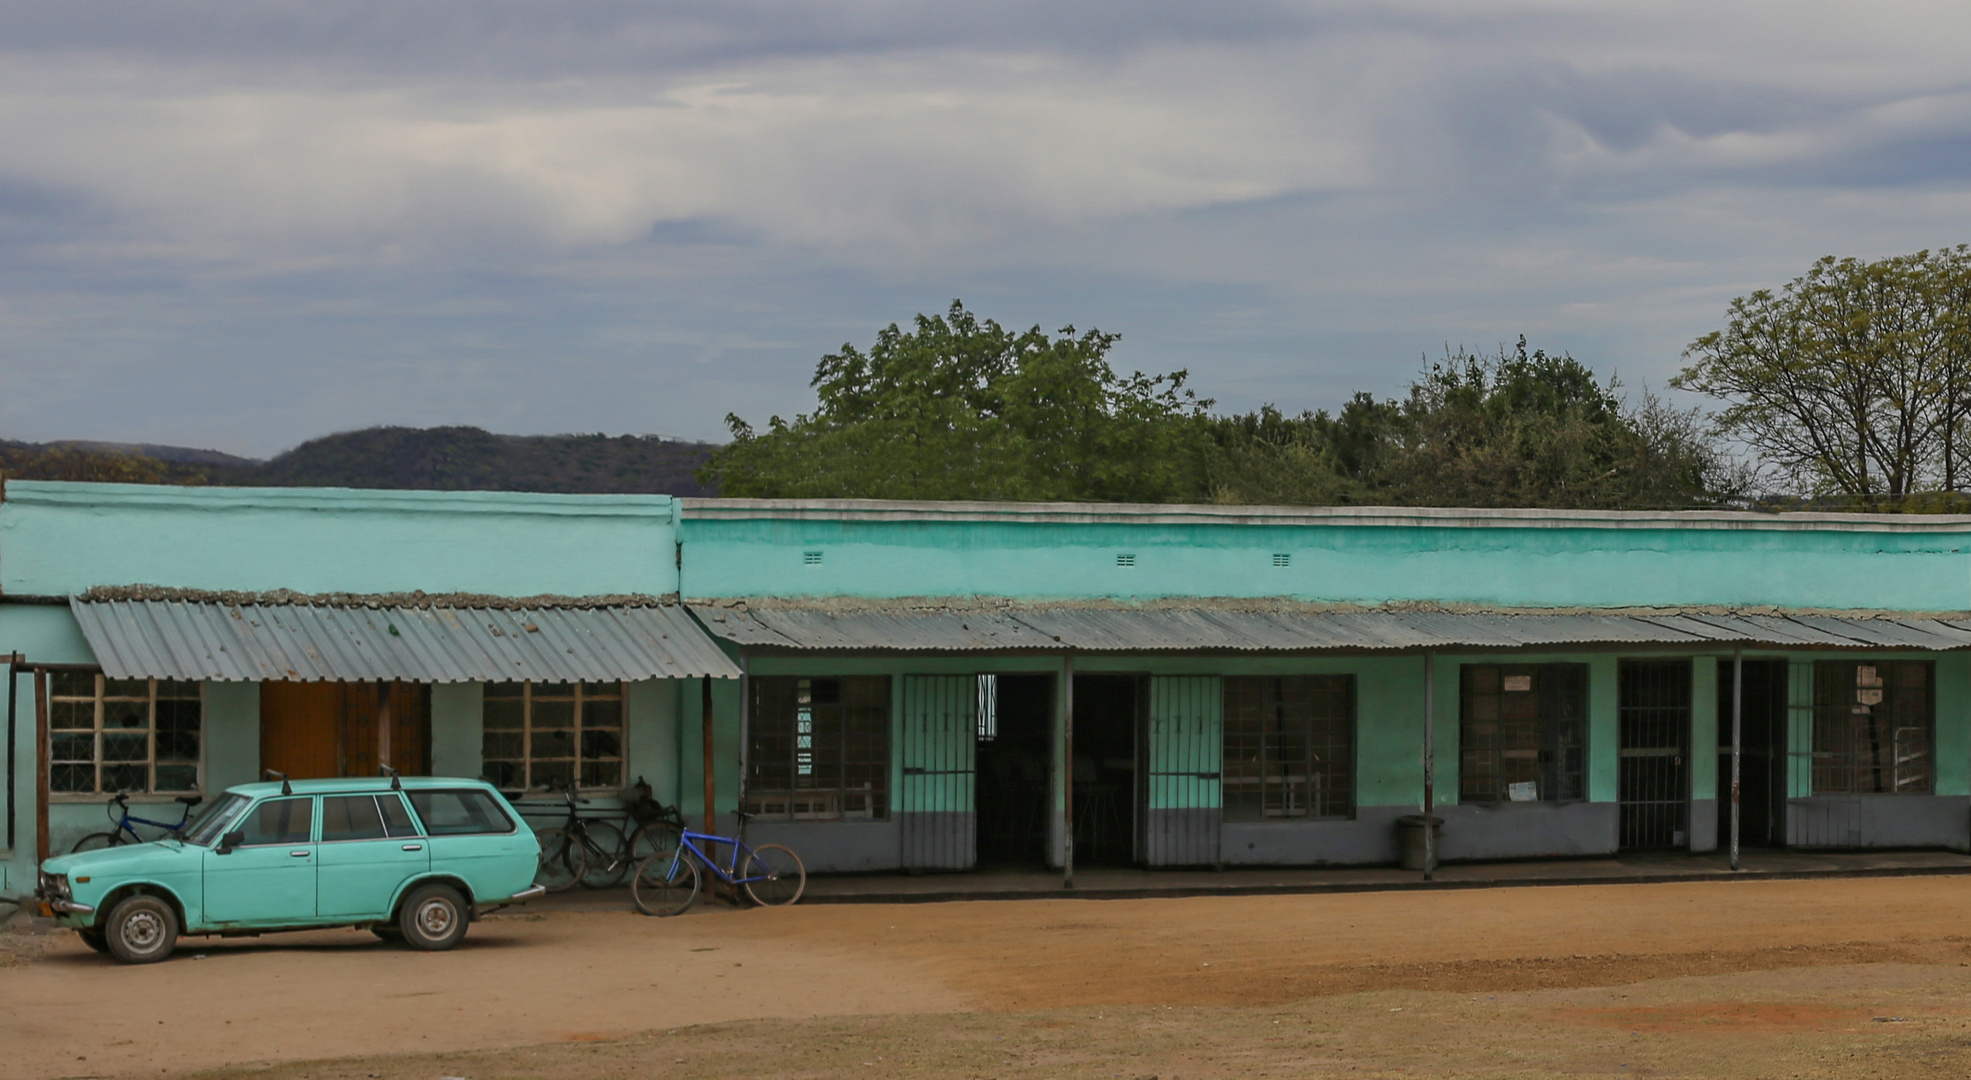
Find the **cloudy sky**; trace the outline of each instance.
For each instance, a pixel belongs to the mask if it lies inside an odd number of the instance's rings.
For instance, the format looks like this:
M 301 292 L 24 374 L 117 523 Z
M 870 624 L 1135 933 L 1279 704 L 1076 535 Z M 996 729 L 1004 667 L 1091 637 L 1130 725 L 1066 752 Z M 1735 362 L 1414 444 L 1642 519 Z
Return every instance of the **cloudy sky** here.
M 1390 394 L 1446 343 L 1488 348 L 1520 334 L 1636 383 L 1659 384 L 1735 295 L 1788 280 L 1823 253 L 1874 256 L 1971 241 L 1971 7 L 1960 3 L 1503 2 L 1287 3 L 1256 0 L 918 3 L 903 0 L 616 2 L 0 1 L 0 437 L 172 442 L 264 457 L 316 434 L 383 423 L 720 437 L 728 410 L 756 419 L 806 408 L 815 358 L 955 298 L 1004 323 L 1119 331 L 1118 367 L 1184 369 L 1222 408 L 1330 406 L 1355 388 Z

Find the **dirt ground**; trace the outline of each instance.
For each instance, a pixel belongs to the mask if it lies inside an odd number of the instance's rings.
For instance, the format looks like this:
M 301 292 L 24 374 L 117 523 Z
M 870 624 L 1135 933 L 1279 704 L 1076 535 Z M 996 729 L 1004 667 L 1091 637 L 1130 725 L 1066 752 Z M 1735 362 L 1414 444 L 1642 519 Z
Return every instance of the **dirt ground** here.
M 414 954 L 351 930 L 184 944 L 174 960 L 142 969 L 115 966 L 68 937 L 13 949 L 14 966 L 0 967 L 0 1061 L 21 1078 L 256 1074 L 275 1078 L 537 1078 L 749 1076 L 857 1077 L 1383 1075 L 1965 1076 L 1971 1059 L 1971 878 L 1893 878 L 1174 899 L 819 906 L 740 912 L 714 904 L 672 921 L 621 914 L 525 914 L 488 918 L 451 954 Z

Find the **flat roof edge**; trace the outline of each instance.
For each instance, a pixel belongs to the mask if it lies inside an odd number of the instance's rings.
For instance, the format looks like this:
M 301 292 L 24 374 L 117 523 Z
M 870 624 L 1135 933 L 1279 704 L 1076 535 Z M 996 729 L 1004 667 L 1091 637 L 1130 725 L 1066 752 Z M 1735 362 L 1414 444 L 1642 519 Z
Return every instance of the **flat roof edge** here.
M 1720 510 L 1620 511 L 1499 508 L 1328 506 L 1251 506 L 834 499 L 723 499 L 691 497 L 678 499 L 680 520 L 779 520 L 1223 525 L 1574 528 L 1799 530 L 1932 533 L 1971 532 L 1971 515 L 1915 515 L 1810 512 L 1784 513 Z
M 320 487 L 234 487 L 96 483 L 90 482 L 9 480 L 5 488 L 5 505 L 104 507 L 182 507 L 209 510 L 249 509 L 422 511 L 440 513 L 525 513 L 570 516 L 645 517 L 676 520 L 676 498 L 667 495 L 578 494 L 490 491 L 454 491 Z

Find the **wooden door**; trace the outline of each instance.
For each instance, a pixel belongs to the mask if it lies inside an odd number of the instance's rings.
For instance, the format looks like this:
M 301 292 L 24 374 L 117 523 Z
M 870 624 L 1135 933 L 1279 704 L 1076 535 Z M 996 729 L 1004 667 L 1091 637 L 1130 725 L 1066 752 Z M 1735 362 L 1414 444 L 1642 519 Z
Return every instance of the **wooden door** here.
M 343 776 L 339 766 L 342 714 L 342 684 L 335 683 L 266 682 L 261 686 L 261 765 L 295 779 Z
M 282 772 L 291 779 L 377 775 L 383 743 L 379 705 L 387 699 L 390 715 L 387 763 L 409 776 L 429 773 L 429 699 L 424 685 L 407 683 L 384 684 L 384 693 L 376 683 L 331 683 L 263 682 L 261 706 L 261 767 Z

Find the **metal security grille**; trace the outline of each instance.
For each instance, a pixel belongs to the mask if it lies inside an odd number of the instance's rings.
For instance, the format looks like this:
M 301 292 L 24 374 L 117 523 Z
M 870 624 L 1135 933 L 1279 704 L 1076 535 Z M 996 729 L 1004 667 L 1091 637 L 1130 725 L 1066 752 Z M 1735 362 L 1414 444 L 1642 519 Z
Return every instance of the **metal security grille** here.
M 1263 820 L 1349 816 L 1352 812 L 1352 738 L 1354 727 L 1354 680 L 1351 675 L 1226 677 L 1223 681 L 1224 709 L 1223 807 L 1225 820 Z
M 975 754 L 979 681 L 972 676 L 907 676 L 902 679 L 901 742 L 901 774 L 897 807 L 901 834 L 902 862 L 905 869 L 969 869 L 975 864 Z
M 1874 661 L 1870 662 L 1818 662 L 1814 669 L 1814 722 L 1812 764 L 1813 794 L 1928 794 L 1932 789 L 1933 666 L 1930 662 Z
M 1461 672 L 1460 803 L 1491 803 L 1514 801 L 1572 801 L 1584 798 L 1587 667 L 1578 663 L 1535 665 L 1465 665 Z
M 1219 678 L 1206 676 L 1152 677 L 1149 716 L 1149 759 L 1144 856 L 1149 866 L 1209 865 L 1218 862 L 1221 818 L 1220 785 L 1223 703 Z
M 1668 661 L 1621 661 L 1618 675 L 1618 793 L 1621 848 L 1626 849 L 1675 848 L 1687 844 L 1688 812 L 1688 775 L 1692 672 L 1689 660 Z
M 747 764 L 746 811 L 766 820 L 880 820 L 889 817 L 889 774 L 890 680 L 883 676 L 828 678 L 765 676 L 754 678 Z

